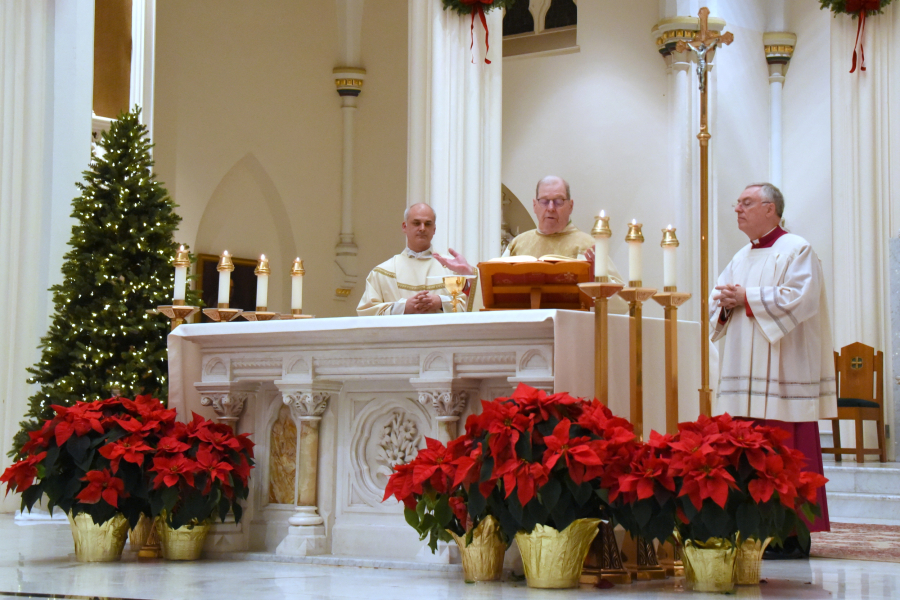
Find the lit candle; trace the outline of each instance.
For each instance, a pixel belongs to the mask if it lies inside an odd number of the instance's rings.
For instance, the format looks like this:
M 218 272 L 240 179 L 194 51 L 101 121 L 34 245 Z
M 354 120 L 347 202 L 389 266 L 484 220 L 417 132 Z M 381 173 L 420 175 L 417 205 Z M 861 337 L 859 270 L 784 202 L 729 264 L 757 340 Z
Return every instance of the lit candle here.
M 634 287 L 640 287 L 642 278 L 642 272 L 641 249 L 644 239 L 641 229 L 642 225 L 633 219 L 629 226 L 628 234 L 626 236 L 626 240 L 629 250 L 629 286 Z
M 595 249 L 594 272 L 595 280 L 599 280 L 602 277 L 608 277 L 609 239 L 611 235 L 611 231 L 609 227 L 609 217 L 605 215 L 605 211 L 601 210 L 599 215 L 592 230 L 592 234 L 595 241 Z
M 254 271 L 257 277 L 256 310 L 260 312 L 266 311 L 267 307 L 268 277 L 271 271 L 270 270 L 268 260 L 263 253 L 260 258 L 257 266 Z
M 677 276 L 676 275 L 677 266 L 676 255 L 676 248 L 680 245 L 675 234 L 676 229 L 670 224 L 667 228 L 662 230 L 663 236 L 661 243 L 663 249 L 664 265 L 664 288 L 668 290 L 671 287 L 673 292 L 676 287 Z
M 302 261 L 298 256 L 293 263 L 291 270 L 292 286 L 292 293 L 291 306 L 292 312 L 296 311 L 296 314 L 302 314 L 302 291 L 303 277 L 305 273 Z
M 230 296 L 230 277 L 234 267 L 232 260 L 227 250 L 224 250 L 221 256 L 217 268 L 219 274 L 217 308 L 228 308 Z
M 183 245 L 180 245 L 179 249 L 176 253 L 174 262 L 175 272 L 173 298 L 174 304 L 184 304 L 186 289 L 187 271 L 190 261 L 188 253 Z

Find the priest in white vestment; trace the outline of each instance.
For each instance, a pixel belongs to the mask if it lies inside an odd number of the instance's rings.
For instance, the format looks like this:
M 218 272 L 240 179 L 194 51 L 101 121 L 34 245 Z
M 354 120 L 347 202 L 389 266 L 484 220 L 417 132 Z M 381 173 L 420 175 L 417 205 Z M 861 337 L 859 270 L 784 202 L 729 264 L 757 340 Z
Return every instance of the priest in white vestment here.
M 520 234 L 512 240 L 502 256 L 531 256 L 535 258 L 551 255 L 572 259 L 586 260 L 593 263 L 594 259 L 594 240 L 591 235 L 581 231 L 571 223 L 570 217 L 574 207 L 574 201 L 571 197 L 569 183 L 560 177 L 551 175 L 543 178 L 537 183 L 533 209 L 538 221 L 538 228 Z M 435 254 L 435 258 L 450 270 L 463 274 L 474 274 L 475 270 L 461 254 L 449 249 L 452 259 Z M 623 314 L 628 310 L 627 304 L 618 295 L 610 299 L 609 312 Z M 610 280 L 616 283 L 625 283 L 612 260 L 608 258 L 608 269 Z
M 715 409 L 716 414 L 728 413 L 736 417 L 746 417 L 788 430 L 793 435 L 793 447 L 803 451 L 807 459 L 807 470 L 823 473 L 817 420 L 837 417 L 837 409 L 832 339 L 821 263 L 808 241 L 779 227 L 784 205 L 782 194 L 774 185 L 764 183 L 747 186 L 735 206 L 739 227 L 752 241 L 737 253 L 721 274 L 711 300 L 712 341 L 722 340 L 721 370 Z M 823 515 L 810 526 L 811 531 L 830 531 L 824 491 L 821 487 L 819 503 Z
M 366 278 L 366 288 L 357 308 L 358 316 L 417 314 L 453 311 L 451 294 L 437 278 L 446 275 L 446 271 L 433 256 L 431 242 L 436 230 L 435 214 L 432 208 L 426 204 L 415 204 L 405 211 L 402 229 L 408 242 L 404 251 L 375 267 Z M 467 309 L 471 308 L 471 296 L 470 292 Z

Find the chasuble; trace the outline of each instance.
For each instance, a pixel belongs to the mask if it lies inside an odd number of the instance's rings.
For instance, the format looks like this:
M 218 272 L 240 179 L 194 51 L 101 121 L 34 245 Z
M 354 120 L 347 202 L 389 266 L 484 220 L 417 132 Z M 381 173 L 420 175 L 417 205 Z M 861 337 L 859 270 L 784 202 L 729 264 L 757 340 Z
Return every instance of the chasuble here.
M 407 248 L 403 252 L 378 265 L 371 271 L 366 280 L 366 289 L 357 308 L 358 316 L 367 316 L 404 314 L 405 301 L 422 291 L 426 291 L 440 295 L 444 312 L 453 312 L 450 293 L 443 284 L 428 277 L 440 277 L 447 274 L 443 266 L 433 258 L 431 249 L 417 253 Z M 469 293 L 467 310 L 471 310 L 472 292 Z
M 727 413 L 736 416 L 792 422 L 811 422 L 837 417 L 832 340 L 822 268 L 818 257 L 805 239 L 776 228 L 773 242 L 748 244 L 737 253 L 719 277 L 717 285 L 738 284 L 745 288 L 748 306 L 728 310 L 720 308 L 716 300 L 709 300 L 713 341 L 723 340 L 720 382 L 717 392 L 716 414 Z

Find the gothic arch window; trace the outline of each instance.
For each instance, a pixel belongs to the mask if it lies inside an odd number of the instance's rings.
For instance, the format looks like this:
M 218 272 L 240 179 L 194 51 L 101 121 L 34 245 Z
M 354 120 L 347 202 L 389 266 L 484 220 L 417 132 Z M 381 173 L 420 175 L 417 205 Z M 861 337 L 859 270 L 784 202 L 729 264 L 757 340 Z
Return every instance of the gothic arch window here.
M 557 54 L 577 52 L 577 0 L 518 0 L 505 14 L 503 22 L 503 32 L 504 38 L 503 57 L 537 54 Z

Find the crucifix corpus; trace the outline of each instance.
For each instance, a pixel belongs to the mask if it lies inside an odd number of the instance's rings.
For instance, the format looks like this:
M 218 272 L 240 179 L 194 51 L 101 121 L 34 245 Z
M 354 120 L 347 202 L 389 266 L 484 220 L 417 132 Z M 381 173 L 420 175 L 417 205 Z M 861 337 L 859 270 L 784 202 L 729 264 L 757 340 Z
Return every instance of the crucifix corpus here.
M 676 52 L 691 51 L 696 54 L 700 94 L 700 131 L 698 135 L 700 146 L 700 187 L 701 277 L 701 366 L 700 413 L 708 416 L 712 413 L 709 365 L 709 252 L 708 244 L 709 222 L 709 205 L 708 147 L 711 136 L 708 129 L 707 106 L 708 101 L 707 88 L 707 77 L 709 63 L 717 46 L 721 44 L 729 45 L 734 39 L 733 33 L 710 32 L 708 26 L 709 8 L 703 7 L 699 12 L 700 30 L 690 42 L 679 41 L 676 46 Z

